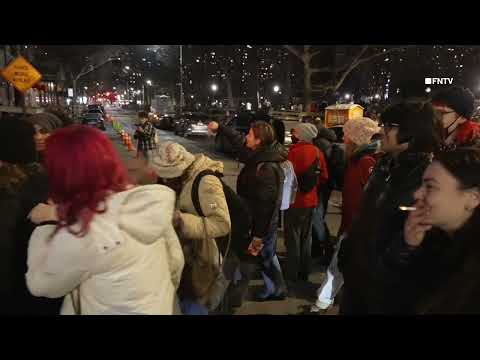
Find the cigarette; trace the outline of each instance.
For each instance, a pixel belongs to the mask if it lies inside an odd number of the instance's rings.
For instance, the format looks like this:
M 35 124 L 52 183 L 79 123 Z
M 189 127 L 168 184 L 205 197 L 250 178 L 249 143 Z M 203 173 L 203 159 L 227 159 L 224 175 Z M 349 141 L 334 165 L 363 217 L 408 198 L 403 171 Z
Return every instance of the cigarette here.
M 403 206 L 399 206 L 399 210 L 404 211 L 414 211 L 418 209 L 415 207 Z

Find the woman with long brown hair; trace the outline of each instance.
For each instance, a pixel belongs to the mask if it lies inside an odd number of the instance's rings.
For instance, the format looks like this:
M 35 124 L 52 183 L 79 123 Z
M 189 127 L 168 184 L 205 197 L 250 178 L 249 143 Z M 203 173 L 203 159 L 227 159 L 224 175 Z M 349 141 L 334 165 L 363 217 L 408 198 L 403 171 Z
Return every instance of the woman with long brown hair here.
M 252 219 L 251 235 L 252 240 L 248 248 L 238 249 L 236 253 L 241 263 L 240 269 L 242 277 L 236 289 L 240 300 L 234 304 L 240 307 L 240 305 L 256 266 L 259 254 L 261 258 L 262 275 L 265 283 L 265 289 L 257 295 L 257 301 L 282 300 L 286 297 L 286 286 L 276 252 L 277 229 L 283 189 L 284 173 L 279 164 L 287 160 L 287 150 L 276 141 L 275 131 L 269 123 L 262 121 L 253 123 L 246 137 L 230 128 L 211 121 L 208 128 L 214 133 L 220 133 L 228 138 L 233 145 L 239 158 L 245 165 L 240 172 L 237 181 L 237 194 L 247 203 Z

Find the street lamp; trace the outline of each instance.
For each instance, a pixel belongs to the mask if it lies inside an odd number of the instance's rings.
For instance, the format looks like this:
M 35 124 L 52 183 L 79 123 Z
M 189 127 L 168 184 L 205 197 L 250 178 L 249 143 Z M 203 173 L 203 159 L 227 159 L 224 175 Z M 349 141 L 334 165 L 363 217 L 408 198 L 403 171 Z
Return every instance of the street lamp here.
M 102 66 L 114 60 L 111 56 L 108 59 L 97 65 L 88 64 L 82 69 L 78 75 L 73 78 L 73 90 L 72 113 L 75 118 L 76 111 L 75 104 L 76 106 L 77 94 L 77 81 L 82 77 L 90 73 L 91 72 L 96 70 Z M 99 85 L 97 82 L 97 86 Z M 117 59 L 120 60 L 120 58 Z
M 144 100 L 144 105 L 150 105 L 151 103 L 151 95 L 150 90 L 147 89 L 144 84 L 143 88 L 144 94 L 143 96 Z M 152 86 L 152 81 L 150 80 L 146 80 L 146 82 L 145 82 L 149 87 Z
M 344 94 L 346 95 L 344 96 L 346 100 L 349 100 L 351 96 L 351 95 L 347 93 L 348 94 Z
M 212 84 L 211 87 L 212 92 L 213 90 L 213 97 L 214 103 L 216 102 L 215 97 L 216 91 L 218 90 L 218 86 L 216 84 Z
M 277 93 L 280 91 L 280 87 L 277 85 L 276 84 L 273 88 L 273 90 L 276 94 Z
M 123 67 L 126 69 L 124 70 L 130 70 L 130 67 L 128 66 Z

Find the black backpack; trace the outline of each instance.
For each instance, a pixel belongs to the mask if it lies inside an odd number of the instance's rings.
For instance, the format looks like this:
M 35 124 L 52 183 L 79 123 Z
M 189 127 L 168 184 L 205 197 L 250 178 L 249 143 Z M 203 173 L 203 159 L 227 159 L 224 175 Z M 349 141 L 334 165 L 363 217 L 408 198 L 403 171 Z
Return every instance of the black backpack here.
M 313 190 L 315 186 L 318 182 L 319 177 L 321 173 L 319 158 L 317 157 L 307 170 L 300 176 L 297 176 L 298 186 L 299 190 L 304 193 L 308 193 Z
M 333 142 L 330 148 L 330 153 L 327 159 L 327 163 L 329 174 L 329 180 L 330 188 L 338 190 L 342 190 L 343 186 L 344 175 L 345 167 L 345 156 L 344 151 L 339 144 Z
M 204 170 L 197 175 L 193 182 L 191 195 L 193 204 L 197 212 L 200 216 L 204 216 L 203 212 L 200 205 L 199 192 L 199 185 L 202 178 L 207 175 L 213 175 L 219 178 L 222 184 L 224 193 L 228 207 L 231 221 L 231 231 L 229 235 L 221 237 L 215 239 L 219 248 L 224 256 L 230 239 L 230 249 L 238 255 L 241 255 L 245 253 L 251 241 L 250 230 L 252 226 L 252 218 L 247 206 L 243 200 L 227 185 L 222 180 L 223 174 L 209 170 Z

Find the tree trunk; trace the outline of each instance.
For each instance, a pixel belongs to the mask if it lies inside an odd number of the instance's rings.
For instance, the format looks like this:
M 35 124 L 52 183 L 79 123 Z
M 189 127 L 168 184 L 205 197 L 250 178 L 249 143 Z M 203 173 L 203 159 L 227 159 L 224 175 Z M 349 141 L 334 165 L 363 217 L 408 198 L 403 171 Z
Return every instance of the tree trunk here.
M 225 82 L 226 80 L 227 87 L 228 105 L 229 109 L 234 109 L 235 107 L 232 90 L 231 81 L 230 77 L 228 73 L 226 73 Z
M 311 107 L 312 101 L 312 84 L 311 79 L 312 73 L 310 68 L 310 64 L 305 64 L 304 67 L 304 111 L 308 111 Z

